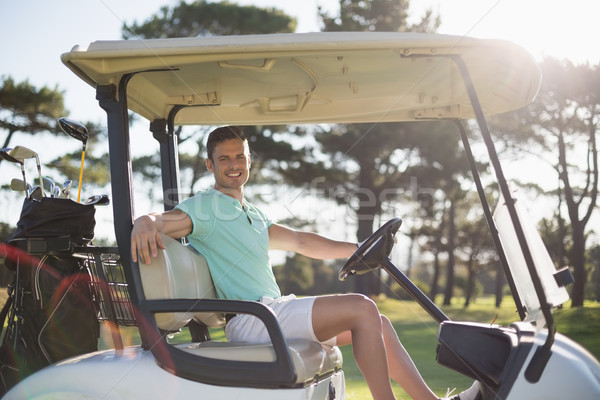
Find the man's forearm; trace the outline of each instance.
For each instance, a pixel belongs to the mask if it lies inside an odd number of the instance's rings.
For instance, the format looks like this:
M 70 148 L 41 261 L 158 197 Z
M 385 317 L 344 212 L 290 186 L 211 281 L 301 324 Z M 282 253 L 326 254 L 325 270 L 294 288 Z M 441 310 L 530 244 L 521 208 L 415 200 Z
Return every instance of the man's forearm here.
M 300 244 L 297 252 L 309 257 L 317 259 L 324 259 L 347 258 L 351 256 L 356 251 L 357 247 L 356 243 L 333 240 L 314 233 L 301 232 Z

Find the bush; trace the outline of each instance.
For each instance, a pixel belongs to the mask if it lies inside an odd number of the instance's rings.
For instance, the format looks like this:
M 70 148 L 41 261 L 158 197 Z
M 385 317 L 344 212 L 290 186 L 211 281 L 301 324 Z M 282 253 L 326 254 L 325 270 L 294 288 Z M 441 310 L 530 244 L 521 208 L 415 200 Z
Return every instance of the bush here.
M 396 299 L 403 300 L 410 300 L 412 299 L 408 294 L 398 283 L 394 282 L 392 285 L 391 289 Z M 422 281 L 418 280 L 413 280 L 413 282 L 420 290 L 426 294 L 430 293 L 430 286 L 426 283 Z

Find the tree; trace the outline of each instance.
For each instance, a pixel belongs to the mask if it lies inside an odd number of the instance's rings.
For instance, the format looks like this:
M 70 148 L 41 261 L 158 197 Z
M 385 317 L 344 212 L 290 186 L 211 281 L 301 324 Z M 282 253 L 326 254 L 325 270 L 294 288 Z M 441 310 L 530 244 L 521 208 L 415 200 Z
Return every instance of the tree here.
M 427 239 L 423 249 L 433 254 L 433 272 L 431 276 L 430 290 L 428 295 L 431 300 L 434 301 L 438 293 L 442 266 L 441 263 L 441 254 L 447 250 L 443 236 L 445 229 L 445 212 L 442 210 L 440 217 L 439 224 L 432 218 L 429 219 L 418 228 L 418 235 Z
M 26 81 L 17 83 L 10 77 L 2 77 L 0 92 L 0 128 L 7 131 L 2 148 L 8 147 L 14 134 L 19 132 L 33 135 L 42 132 L 56 132 L 56 119 L 65 114 L 63 93 L 56 88 L 52 89 L 45 86 L 37 88 Z
M 427 10 L 424 15 L 418 23 L 411 25 L 408 24 L 408 13 L 410 1 L 406 0 L 339 0 L 340 8 L 340 14 L 337 16 L 330 16 L 319 7 L 319 15 L 322 21 L 323 27 L 322 31 L 362 31 L 403 32 L 407 31 L 416 32 L 434 32 L 439 26 L 441 22 L 439 16 L 435 16 L 431 9 Z
M 84 163 L 83 182 L 85 185 L 99 188 L 104 187 L 110 182 L 109 161 L 108 154 L 103 154 L 95 155 L 94 150 L 97 144 L 105 141 L 107 134 L 106 129 L 100 125 L 90 122 L 83 123 L 89 134 L 86 146 L 86 151 Z M 73 186 L 79 185 L 76 179 L 78 179 L 81 166 L 81 148 L 73 152 L 59 156 L 55 159 L 47 163 L 46 166 L 53 169 L 68 179 L 73 180 Z M 61 135 L 67 140 L 71 139 L 60 129 L 55 127 L 57 135 Z M 59 180 L 55 177 L 54 181 L 58 184 Z M 82 189 L 82 198 L 84 200 L 83 193 Z
M 588 258 L 592 267 L 592 271 L 591 278 L 593 288 L 590 293 L 588 297 L 596 301 L 600 301 L 600 245 L 596 245 L 588 250 Z
M 398 154 L 390 150 L 400 147 L 407 147 L 404 142 L 399 141 L 412 125 L 379 123 L 381 124 L 339 125 L 328 131 L 324 131 L 316 138 L 333 158 L 351 160 L 355 164 L 354 173 L 354 185 L 338 184 L 343 194 L 339 197 L 354 200 L 358 226 L 357 233 L 358 240 L 362 240 L 372 234 L 374 217 L 380 214 L 384 195 L 391 189 L 397 188 L 402 178 L 396 163 Z M 324 31 L 399 31 L 432 32 L 439 26 L 440 21 L 430 10 L 417 24 L 409 25 L 407 21 L 408 16 L 409 0 L 339 0 L 340 11 L 338 16 L 331 16 L 319 9 L 319 13 Z M 378 294 L 379 281 L 377 275 L 366 274 L 356 278 L 356 291 L 368 295 Z M 336 175 L 340 175 L 340 169 L 334 169 Z
M 315 133 L 315 137 L 322 149 L 331 159 L 325 173 L 327 185 L 332 186 L 338 200 L 345 203 L 352 209 L 357 225 L 357 239 L 363 240 L 373 233 L 374 218 L 382 213 L 383 202 L 397 200 L 400 194 L 399 188 L 410 183 L 410 175 L 406 170 L 418 159 L 417 138 L 425 132 L 427 123 L 387 123 L 374 126 L 368 124 L 336 125 Z M 379 281 L 377 273 L 356 277 L 356 290 L 361 293 L 371 295 L 379 293 Z
M 600 97 L 596 91 L 600 86 L 600 69 L 593 70 L 586 67 L 575 67 L 569 64 L 561 67 L 547 61 L 544 69 L 551 79 L 548 83 L 553 86 L 545 93 L 563 93 L 563 99 L 554 100 L 551 96 L 548 102 L 542 106 L 542 112 L 549 117 L 547 121 L 542 120 L 542 129 L 553 133 L 557 139 L 558 154 L 557 171 L 560 179 L 569 217 L 571 224 L 573 244 L 572 261 L 575 279 L 572 296 L 572 307 L 578 307 L 583 305 L 585 285 L 587 279 L 585 258 L 586 240 L 585 228 L 597 203 L 599 174 L 598 165 L 598 150 L 596 138 L 597 127 L 600 121 Z M 581 136 L 587 145 L 585 165 L 570 162 L 578 157 L 567 158 L 567 154 L 574 144 L 572 136 Z M 582 169 L 585 177 L 581 183 L 577 183 L 577 176 Z M 562 105 L 562 110 L 558 111 L 555 105 Z M 573 76 L 580 77 L 573 82 Z
M 158 13 L 150 17 L 144 23 L 123 24 L 122 35 L 124 39 L 186 37 L 218 35 L 238 35 L 280 33 L 290 33 L 296 30 L 296 20 L 277 9 L 264 9 L 253 6 L 240 6 L 236 4 L 227 2 L 219 2 L 209 3 L 205 0 L 199 0 L 189 4 L 182 1 L 174 7 L 162 7 Z
M 314 270 L 311 261 L 308 257 L 299 254 L 295 254 L 286 257 L 285 264 L 277 270 L 277 279 L 283 294 L 290 294 L 288 293 L 301 294 L 306 293 L 314 284 Z
M 468 217 L 462 219 L 457 230 L 458 234 L 457 242 L 460 252 L 463 256 L 462 263 L 466 266 L 467 272 L 467 277 L 464 296 L 465 300 L 464 307 L 467 308 L 475 295 L 475 284 L 477 274 L 493 265 L 498 263 L 494 245 L 487 223 L 481 213 L 476 213 L 473 219 Z M 469 199 L 461 204 L 461 208 L 470 207 L 478 200 L 472 199 Z
M 456 211 L 466 194 L 462 186 L 461 180 L 469 171 L 466 157 L 459 147 L 459 134 L 454 124 L 438 122 L 425 127 L 427 131 L 418 136 L 420 140 L 418 143 L 420 159 L 419 163 L 408 171 L 412 177 L 416 177 L 423 188 L 430 188 L 431 195 L 416 199 L 426 212 L 422 216 L 426 218 L 433 218 L 433 225 L 437 220 L 438 229 L 442 230 L 443 225 L 446 229 L 446 235 L 443 245 L 448 255 L 446 270 L 446 287 L 444 291 L 444 304 L 449 305 L 453 294 L 455 279 L 455 253 L 457 249 L 457 218 Z M 431 288 L 437 287 L 437 279 L 439 275 L 439 269 L 437 269 L 438 274 L 434 273 L 434 281 Z M 435 245 L 441 245 L 440 237 L 436 236 Z M 439 262 L 437 254 L 434 261 Z M 435 251 L 440 251 L 439 246 Z
M 124 39 L 145 38 L 192 37 L 195 36 L 261 34 L 294 32 L 296 25 L 295 19 L 274 8 L 264 9 L 253 6 L 241 6 L 227 2 L 211 3 L 201 0 L 188 4 L 182 1 L 172 7 L 162 7 L 159 12 L 151 16 L 144 23 L 123 24 L 122 35 Z M 272 126 L 267 128 L 257 127 L 246 127 L 245 132 L 249 139 L 252 155 L 253 165 L 251 172 L 253 181 L 261 184 L 274 178 L 265 172 L 269 169 L 287 169 L 279 161 L 292 162 L 296 151 L 282 135 L 288 130 L 283 126 Z M 208 173 L 204 164 L 205 140 L 212 127 L 193 128 L 189 127 L 176 127 L 175 131 L 180 149 L 180 168 L 183 179 L 188 179 L 184 187 L 189 188 L 186 194 L 194 194 L 197 183 Z M 159 160 L 156 155 L 149 155 L 134 161 L 134 171 L 149 181 L 160 177 Z
M 562 223 L 563 204 L 570 222 L 570 229 L 561 228 L 563 248 L 568 239 L 566 235 L 570 233 L 572 250 L 567 254 L 574 273 L 575 281 L 572 292 L 572 307 L 583 306 L 585 284 L 587 279 L 586 264 L 586 227 L 597 204 L 599 173 L 596 133 L 600 119 L 600 66 L 581 65 L 577 66 L 566 60 L 561 61 L 551 58 L 546 58 L 541 65 L 544 78 L 538 97 L 531 105 L 514 115 L 534 130 L 524 130 L 515 136 L 527 139 L 527 146 L 535 146 L 531 152 L 538 152 L 545 155 L 552 154 L 551 162 L 557 173 L 559 186 L 555 192 L 559 199 L 556 216 L 558 224 Z M 497 131 L 506 136 L 516 131 L 508 131 L 499 126 Z M 561 263 L 562 257 L 557 263 Z

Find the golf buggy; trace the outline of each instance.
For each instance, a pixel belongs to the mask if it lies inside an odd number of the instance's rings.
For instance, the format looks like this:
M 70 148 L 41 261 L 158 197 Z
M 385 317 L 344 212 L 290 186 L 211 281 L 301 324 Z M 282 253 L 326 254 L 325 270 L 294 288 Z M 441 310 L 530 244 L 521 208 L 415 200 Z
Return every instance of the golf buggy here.
M 297 34 L 92 42 L 87 48 L 77 46 L 61 57 L 65 65 L 96 90 L 96 98 L 107 114 L 114 223 L 117 246 L 115 253 L 94 257 L 92 274 L 105 280 L 101 310 L 111 325 L 116 349 L 93 352 L 52 364 L 22 381 L 7 394 L 5 399 L 102 399 L 193 398 L 224 399 L 343 399 L 345 390 L 340 349 L 311 342 L 285 340 L 272 313 L 260 303 L 217 299 L 204 258 L 177 240 L 165 238 L 167 247 L 149 267 L 131 262 L 130 237 L 134 215 L 131 157 L 132 140 L 148 140 L 130 137 L 129 112 L 149 120 L 151 135 L 159 142 L 165 210 L 172 209 L 180 200 L 177 127 L 185 125 L 256 125 L 362 123 L 450 119 L 456 121 L 484 211 L 521 320 L 507 326 L 452 321 L 407 278 L 388 258 L 402 220 L 393 218 L 367 239 L 340 270 L 340 279 L 383 267 L 439 324 L 437 360 L 441 364 L 481 382 L 483 399 L 600 399 L 600 364 L 586 350 L 557 332 L 551 310 L 569 299 L 565 286 L 571 278 L 568 270 L 556 271 L 538 234 L 526 216 L 523 201 L 505 178 L 484 117 L 510 111 L 528 104 L 536 94 L 541 81 L 540 71 L 529 54 L 516 45 L 502 41 L 440 35 L 397 33 L 315 33 Z M 254 314 L 266 324 L 272 344 L 250 345 L 212 340 L 209 332 L 225 324 L 224 314 Z M 463 123 L 467 119 L 476 119 L 500 187 L 501 199 L 494 210 L 488 205 Z M 123 347 L 118 327 L 134 320 L 141 337 L 141 346 Z M 192 339 L 190 343 L 170 345 L 167 334 L 189 326 Z M 122 266 L 123 282 L 111 279 L 107 272 Z M 122 312 L 123 302 L 132 307 Z

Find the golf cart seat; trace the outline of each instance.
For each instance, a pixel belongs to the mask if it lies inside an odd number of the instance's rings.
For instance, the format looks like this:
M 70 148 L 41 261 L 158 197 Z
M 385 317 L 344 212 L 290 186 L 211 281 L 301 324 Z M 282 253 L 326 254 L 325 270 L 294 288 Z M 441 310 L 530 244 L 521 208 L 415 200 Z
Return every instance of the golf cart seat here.
M 186 246 L 174 239 L 161 234 L 161 239 L 166 249 L 159 252 L 149 265 L 141 265 L 140 273 L 145 296 L 148 300 L 181 298 L 194 299 L 216 299 L 216 294 L 206 260 L 203 255 L 197 252 L 190 246 Z M 197 320 L 212 328 L 222 327 L 226 324 L 223 313 L 177 313 L 165 313 L 156 315 L 156 321 L 159 328 L 164 331 L 171 332 L 177 331 L 186 325 L 193 319 Z
M 161 235 L 165 250 L 159 252 L 149 265 L 140 265 L 140 273 L 145 297 L 150 300 L 183 298 L 190 299 L 216 299 L 216 293 L 207 263 L 204 257 L 189 246 L 184 245 L 175 239 Z M 324 346 L 316 342 L 307 340 L 294 340 L 287 342 L 290 355 L 297 374 L 296 384 L 306 385 L 315 380 L 332 374 L 342 368 L 342 355 L 337 347 Z M 222 360 L 237 361 L 251 361 L 272 362 L 276 358 L 274 348 L 270 343 L 259 345 L 208 340 L 203 342 L 178 345 L 181 350 L 200 356 Z M 169 332 L 177 331 L 194 319 L 212 328 L 224 327 L 226 322 L 222 312 L 177 312 L 156 314 L 156 321 L 159 329 Z

